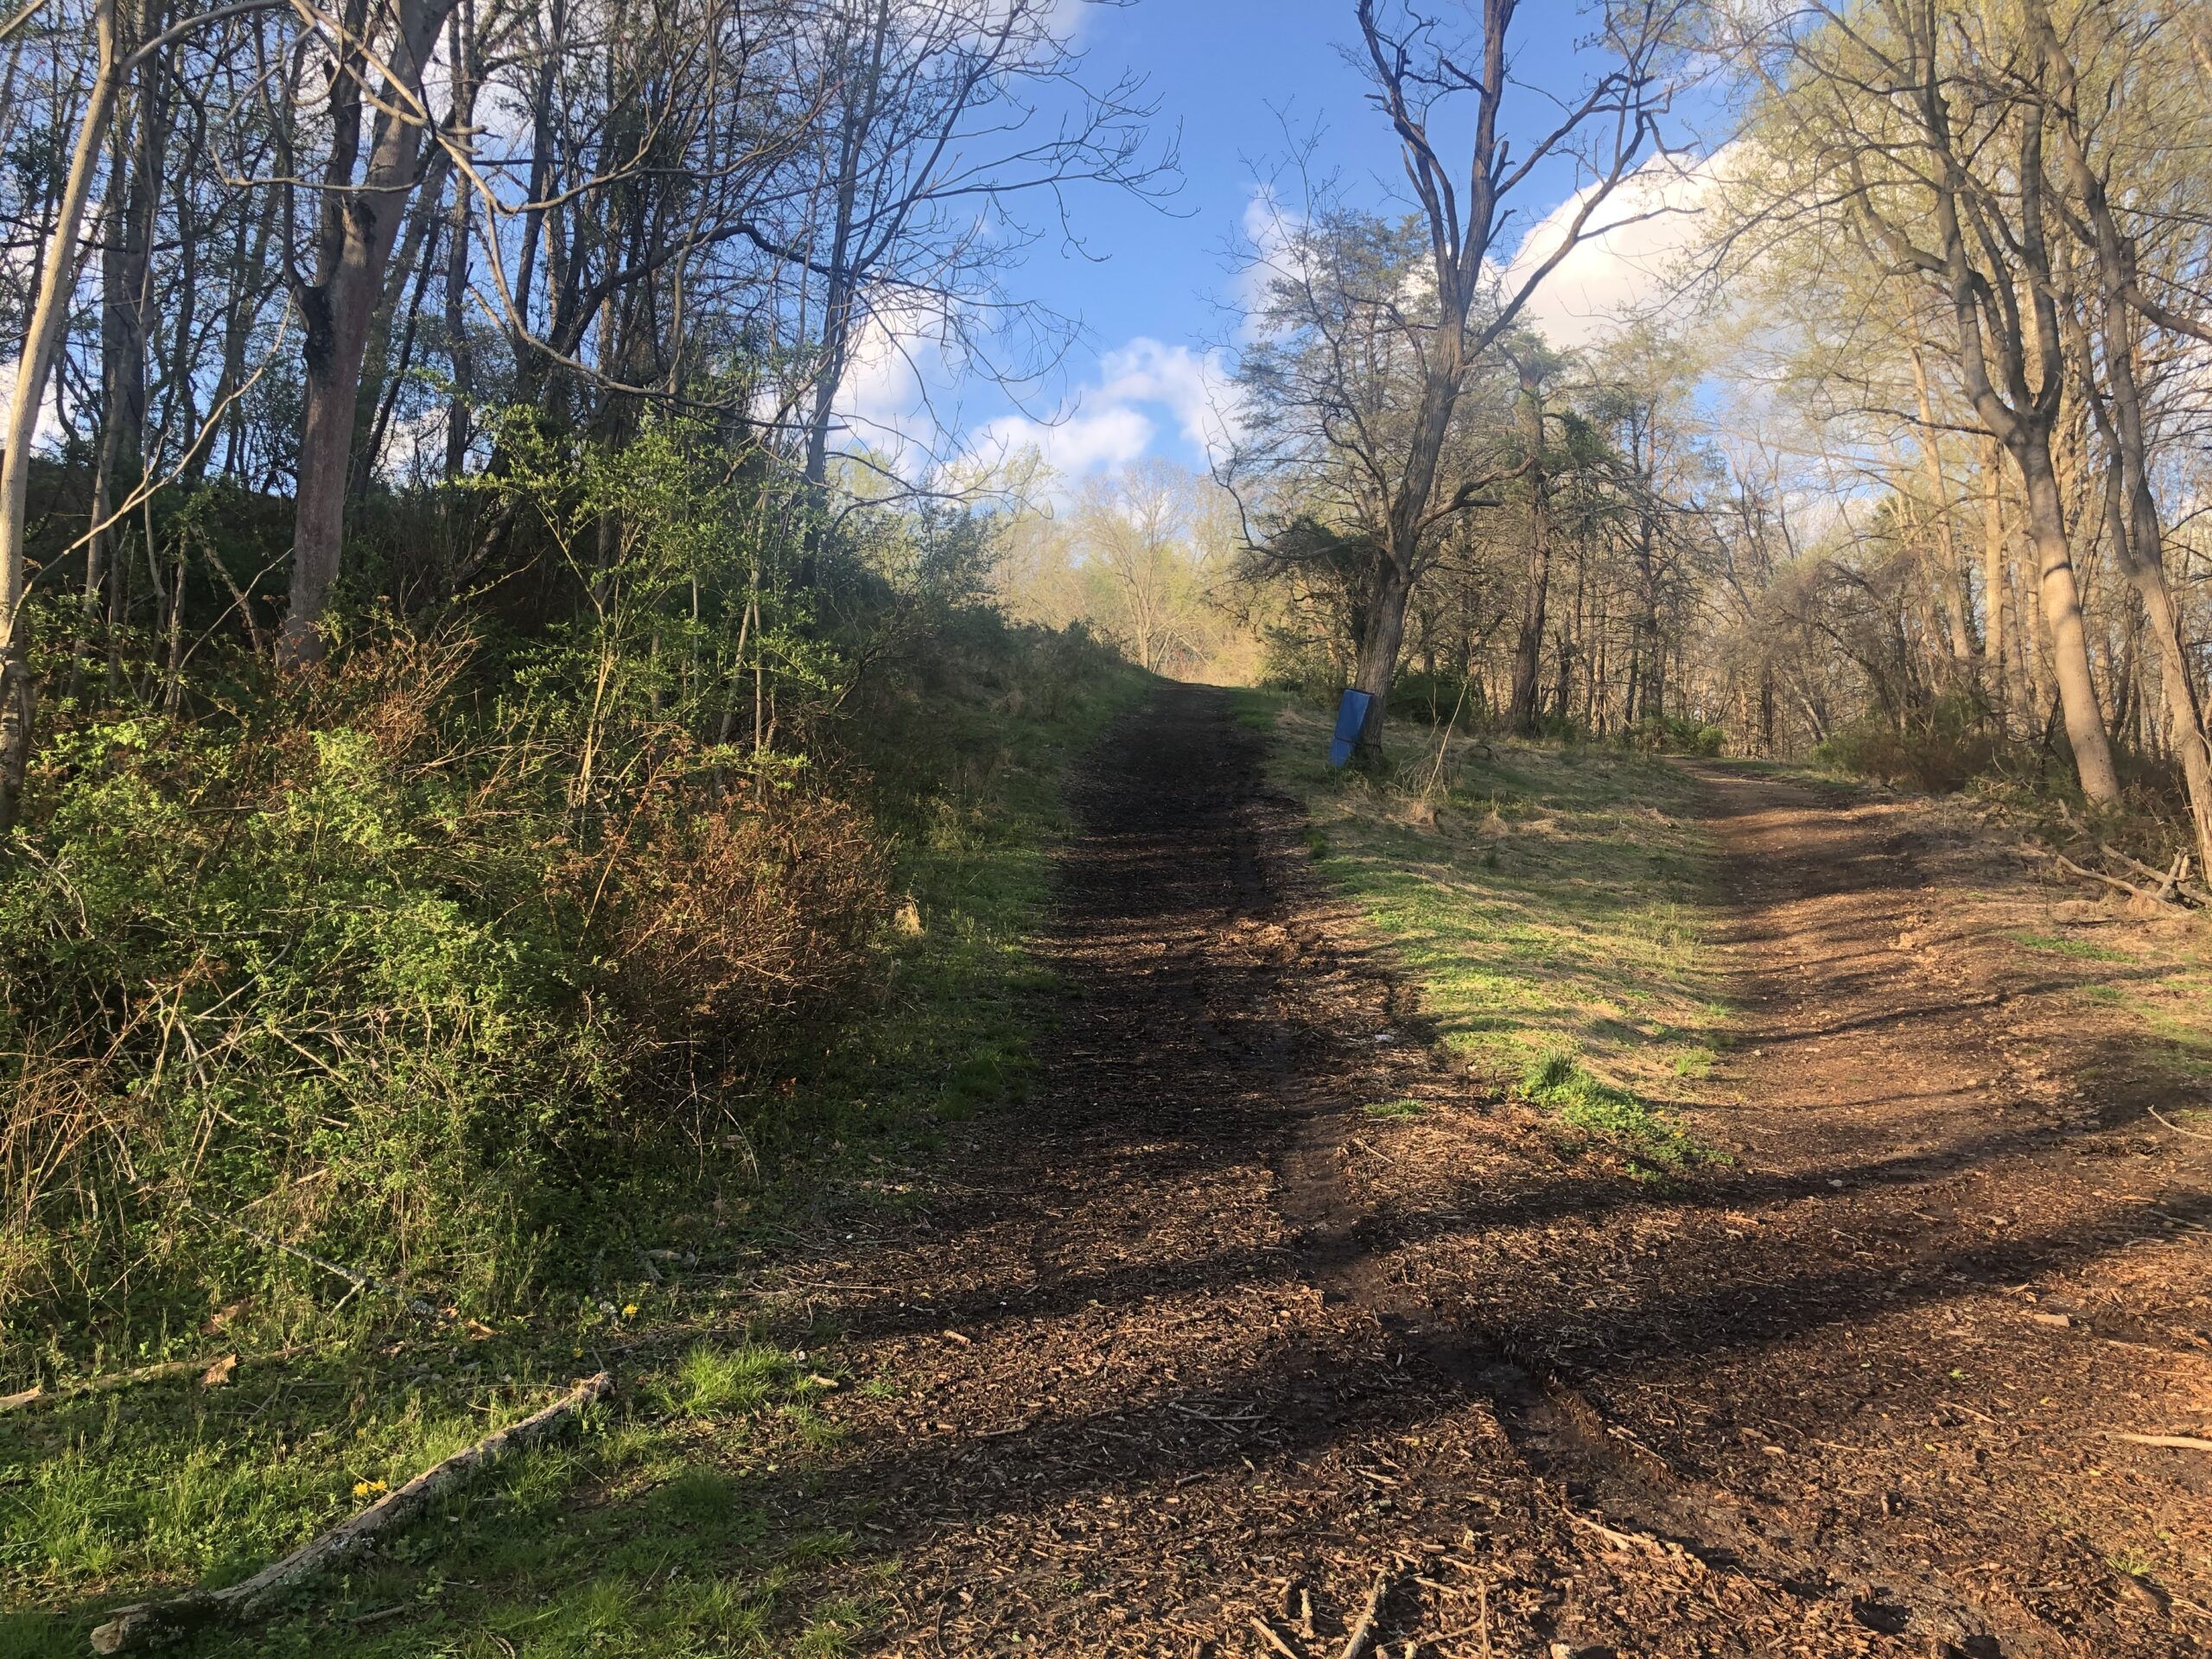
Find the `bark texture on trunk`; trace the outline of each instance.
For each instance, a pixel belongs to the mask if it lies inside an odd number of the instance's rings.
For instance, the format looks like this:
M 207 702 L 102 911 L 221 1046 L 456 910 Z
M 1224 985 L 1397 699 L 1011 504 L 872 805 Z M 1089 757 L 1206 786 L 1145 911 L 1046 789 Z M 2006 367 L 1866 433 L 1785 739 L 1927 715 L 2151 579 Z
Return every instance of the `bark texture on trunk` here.
M 289 607 L 276 647 L 280 665 L 294 669 L 319 661 L 325 653 L 324 614 L 340 569 L 363 359 L 385 273 L 421 168 L 422 140 L 429 119 L 423 92 L 423 68 L 452 0 L 397 0 L 365 174 L 357 185 L 354 175 L 368 67 L 365 54 L 353 53 L 340 70 L 335 141 L 327 172 L 315 281 L 295 290 L 305 329 L 303 359 L 305 401 L 295 505 L 295 529 Z M 365 7 L 355 7 L 354 21 L 365 27 Z
M 2037 556 L 2037 584 L 2050 647 L 2050 666 L 2056 687 L 2062 716 L 2085 797 L 2098 804 L 2117 802 L 2120 791 L 2104 718 L 2097 700 L 2088 655 L 2079 587 L 2059 489 L 2046 448 L 2031 447 L 2020 461 L 2025 475 L 2030 535 Z

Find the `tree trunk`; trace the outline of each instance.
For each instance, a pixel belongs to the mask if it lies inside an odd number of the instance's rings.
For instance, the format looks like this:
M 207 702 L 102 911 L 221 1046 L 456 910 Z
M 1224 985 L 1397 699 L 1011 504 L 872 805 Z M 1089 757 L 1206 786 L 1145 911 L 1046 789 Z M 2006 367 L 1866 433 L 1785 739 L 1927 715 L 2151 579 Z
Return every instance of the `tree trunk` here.
M 92 15 L 98 58 L 73 154 L 49 235 L 3 430 L 0 430 L 0 835 L 11 830 L 17 818 L 35 731 L 35 697 L 22 619 L 27 593 L 25 542 L 30 454 L 48 375 L 64 334 L 76 271 L 79 232 L 94 180 L 118 86 L 118 0 L 98 0 Z
M 1354 687 L 1371 697 L 1357 747 L 1364 761 L 1370 764 L 1380 758 L 1382 734 L 1403 634 L 1406 612 L 1413 584 L 1410 574 L 1394 560 L 1386 565 L 1369 615 Z
M 1541 381 L 1532 368 L 1523 367 L 1519 376 L 1522 397 L 1521 420 L 1529 485 L 1529 563 L 1520 630 L 1516 646 L 1508 716 L 1510 728 L 1532 735 L 1537 726 L 1538 681 L 1541 645 L 1546 629 L 1550 567 L 1550 548 L 1548 492 L 1542 454 L 1544 411 Z M 1561 662 L 1561 713 L 1565 712 L 1566 670 Z
M 2056 479 L 2052 470 L 2047 447 L 2029 443 L 2015 453 L 2025 476 L 2030 537 L 2037 556 L 2038 586 L 2051 649 L 2050 665 L 2059 696 L 2063 718 L 2085 798 L 2098 805 L 2115 803 L 2120 792 L 2103 717 L 2098 704 L 2088 658 L 2079 589 Z
M 2008 653 L 2005 646 L 2007 566 L 2001 486 L 2001 464 L 1993 439 L 1985 446 L 1982 462 L 1984 490 L 1982 543 L 1984 601 L 1983 627 L 1986 696 L 1998 722 L 2000 738 L 2010 738 Z
M 276 648 L 279 665 L 292 670 L 321 660 L 327 645 L 321 627 L 332 587 L 339 575 L 363 360 L 385 271 L 419 172 L 421 135 L 429 119 L 423 101 L 423 69 L 452 0 L 397 0 L 397 26 L 389 53 L 365 178 L 355 187 L 351 147 L 342 143 L 333 150 L 315 281 L 295 295 L 306 327 L 303 356 L 305 401 L 296 497 L 294 546 L 289 607 Z M 340 84 L 353 88 L 334 118 L 341 132 L 346 125 L 346 104 L 358 124 L 365 66 L 358 55 L 340 73 Z

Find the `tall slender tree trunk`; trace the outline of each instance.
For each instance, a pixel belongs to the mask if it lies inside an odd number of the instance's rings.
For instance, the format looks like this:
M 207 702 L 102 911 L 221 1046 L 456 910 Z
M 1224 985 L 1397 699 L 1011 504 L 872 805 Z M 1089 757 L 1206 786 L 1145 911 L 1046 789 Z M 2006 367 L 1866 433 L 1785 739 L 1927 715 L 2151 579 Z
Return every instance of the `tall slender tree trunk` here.
M 1538 681 L 1541 646 L 1546 627 L 1551 562 L 1548 487 L 1542 453 L 1544 411 L 1541 383 L 1532 365 L 1520 369 L 1521 421 L 1529 491 L 1528 568 L 1520 627 L 1516 646 L 1507 721 L 1511 729 L 1531 734 L 1537 728 Z M 1566 684 L 1564 664 L 1560 684 Z
M 2002 495 L 2001 459 L 1993 439 L 1986 442 L 1981 461 L 1983 492 L 1982 531 L 1984 692 L 2002 737 L 2010 737 L 2008 653 L 2005 640 L 2008 608 L 2005 598 L 2009 587 Z
M 35 694 L 23 621 L 28 594 L 25 544 L 30 454 L 48 380 L 65 330 L 76 274 L 79 234 L 97 171 L 119 79 L 118 0 L 97 0 L 93 14 L 96 61 L 71 161 L 54 214 L 0 442 L 0 834 L 12 830 L 17 817 L 35 733 Z

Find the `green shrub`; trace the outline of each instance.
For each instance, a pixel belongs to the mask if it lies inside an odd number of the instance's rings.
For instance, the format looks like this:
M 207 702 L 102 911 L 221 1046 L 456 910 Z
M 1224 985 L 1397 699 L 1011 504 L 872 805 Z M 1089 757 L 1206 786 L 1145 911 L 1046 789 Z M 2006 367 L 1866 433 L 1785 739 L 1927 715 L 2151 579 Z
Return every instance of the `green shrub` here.
M 579 750 L 547 736 L 559 723 L 528 698 L 486 702 L 467 677 L 478 653 L 467 639 L 394 637 L 353 650 L 322 678 L 276 690 L 251 723 L 193 726 L 145 715 L 64 731 L 41 753 L 30 823 L 0 879 L 0 1048 L 10 1087 L 0 1125 L 0 1312 L 16 1338 L 72 1326 L 81 1337 L 195 1325 L 226 1298 L 278 1285 L 289 1269 L 250 1230 L 486 1313 L 523 1296 L 573 1187 L 696 1126 L 697 1117 L 847 1003 L 887 907 L 882 854 L 855 807 L 816 785 L 723 779 L 677 728 L 639 724 L 600 751 L 602 787 L 578 801 Z
M 1646 715 L 1625 735 L 1629 746 L 1647 752 L 1712 757 L 1720 754 L 1726 741 L 1726 731 L 1719 726 L 1678 715 Z

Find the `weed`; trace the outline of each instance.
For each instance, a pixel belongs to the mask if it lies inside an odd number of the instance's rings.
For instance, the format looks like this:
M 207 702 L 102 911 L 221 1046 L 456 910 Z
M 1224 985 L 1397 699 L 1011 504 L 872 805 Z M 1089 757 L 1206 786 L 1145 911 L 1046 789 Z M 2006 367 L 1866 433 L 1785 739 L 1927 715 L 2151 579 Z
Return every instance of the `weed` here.
M 1670 1070 L 1677 1076 L 1687 1079 L 1701 1080 L 1709 1077 L 1718 1058 L 1715 1049 L 1704 1044 L 1683 1049 L 1669 1061 Z

